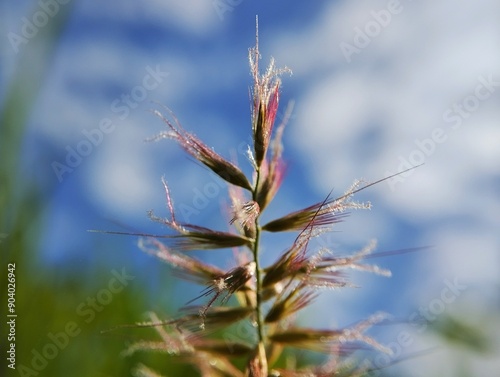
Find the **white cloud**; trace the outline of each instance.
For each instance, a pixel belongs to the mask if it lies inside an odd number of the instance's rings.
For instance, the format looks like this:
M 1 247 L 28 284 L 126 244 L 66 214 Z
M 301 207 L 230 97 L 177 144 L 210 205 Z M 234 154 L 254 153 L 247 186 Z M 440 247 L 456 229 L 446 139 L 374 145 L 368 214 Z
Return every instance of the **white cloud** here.
M 147 22 L 164 26 L 173 26 L 181 31 L 198 35 L 202 35 L 213 30 L 221 25 L 220 20 L 210 1 L 198 0 L 181 1 L 169 0 L 164 1 L 160 0 L 154 0 L 142 2 L 126 2 L 114 1 L 103 3 L 84 3 L 78 6 L 82 15 L 93 18 L 99 18 L 103 17 L 120 21 L 137 22 Z
M 497 281 L 500 274 L 500 238 L 489 228 L 468 223 L 462 224 L 451 223 L 447 226 L 439 228 L 429 235 L 429 244 L 433 244 L 436 252 L 424 254 L 426 257 L 422 269 L 429 272 L 435 276 L 445 276 L 458 277 L 462 283 L 474 286 L 489 286 Z

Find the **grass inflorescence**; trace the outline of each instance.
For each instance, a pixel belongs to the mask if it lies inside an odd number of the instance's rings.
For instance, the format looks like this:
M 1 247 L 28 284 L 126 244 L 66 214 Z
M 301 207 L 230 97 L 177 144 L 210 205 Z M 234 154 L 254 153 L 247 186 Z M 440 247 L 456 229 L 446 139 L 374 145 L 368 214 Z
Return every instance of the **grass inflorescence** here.
M 143 237 L 140 241 L 141 249 L 170 264 L 179 276 L 204 286 L 199 295 L 187 303 L 178 319 L 161 319 L 152 312 L 149 321 L 137 324 L 138 327 L 154 327 L 159 335 L 157 340 L 135 342 L 124 352 L 128 355 L 140 350 L 162 352 L 178 356 L 180 360 L 195 366 L 202 376 L 361 376 L 365 371 L 349 361 L 354 350 L 369 347 L 388 352 L 384 347 L 365 333 L 371 326 L 384 320 L 384 315 L 377 314 L 348 328 L 326 329 L 299 326 L 295 320 L 296 314 L 314 301 L 322 289 L 335 289 L 351 286 L 345 272 L 354 269 L 388 276 L 391 272 L 364 262 L 376 246 L 372 241 L 363 249 L 348 256 L 341 256 L 326 247 L 312 252 L 309 244 L 312 239 L 332 230 L 335 224 L 345 219 L 349 210 L 370 208 L 370 203 L 357 203 L 351 199 L 355 193 L 377 182 L 367 184 L 357 180 L 341 197 L 334 198 L 330 194 L 323 200 L 300 210 L 295 210 L 264 224 L 260 222 L 262 213 L 277 194 L 285 174 L 282 139 L 286 120 L 275 126 L 280 99 L 281 75 L 292 72 L 287 68 L 277 68 L 273 59 L 262 74 L 259 69 L 260 54 L 257 37 L 256 46 L 249 50 L 250 70 L 254 85 L 250 88 L 251 104 L 251 129 L 253 144 L 248 150 L 248 157 L 253 170 L 252 178 L 248 178 L 240 168 L 217 153 L 194 135 L 185 131 L 171 111 L 154 111 L 166 125 L 166 130 L 152 140 L 173 139 L 191 156 L 229 184 L 229 196 L 232 206 L 230 225 L 234 231 L 219 231 L 177 220 L 168 184 L 163 180 L 169 217 L 161 219 L 150 211 L 149 217 L 172 230 L 168 235 Z M 294 241 L 271 265 L 261 265 L 261 236 L 263 232 L 295 232 Z M 237 266 L 227 271 L 189 255 L 191 250 L 211 250 L 237 247 Z M 278 362 L 287 348 L 308 350 L 328 354 L 327 361 L 321 365 L 297 365 L 293 362 Z M 255 336 L 246 342 L 224 339 L 214 334 L 244 321 L 253 329 Z M 139 376 L 159 376 L 158 372 L 140 364 L 134 372 Z M 203 305 L 192 305 L 202 300 Z

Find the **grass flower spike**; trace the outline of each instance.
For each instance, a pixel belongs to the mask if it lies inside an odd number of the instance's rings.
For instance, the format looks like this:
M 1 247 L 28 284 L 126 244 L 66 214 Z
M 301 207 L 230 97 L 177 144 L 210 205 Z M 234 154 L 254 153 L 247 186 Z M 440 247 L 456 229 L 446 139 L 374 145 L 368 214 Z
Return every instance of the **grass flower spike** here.
M 258 47 L 258 29 L 257 27 L 256 44 L 255 48 L 251 49 L 249 54 L 250 68 L 254 83 L 252 92 L 252 126 L 255 156 L 254 160 L 257 166 L 260 167 L 265 157 L 271 138 L 272 132 L 278 109 L 281 83 L 279 76 L 286 72 L 292 73 L 288 68 L 276 69 L 274 59 L 272 59 L 264 75 L 260 75 L 259 66 L 260 55 Z
M 333 199 L 330 193 L 325 199 L 300 210 L 284 211 L 286 215 L 261 225 L 261 215 L 278 192 L 283 181 L 286 165 L 283 159 L 282 137 L 288 115 L 275 127 L 279 106 L 282 74 L 291 72 L 288 68 L 278 69 L 273 59 L 262 75 L 259 70 L 260 55 L 257 38 L 256 46 L 249 50 L 250 73 L 253 80 L 251 87 L 251 132 L 253 143 L 248 152 L 253 169 L 253 176 L 249 180 L 239 167 L 223 158 L 191 133 L 185 131 L 169 109 L 167 117 L 154 111 L 169 128 L 152 140 L 173 139 L 190 155 L 228 184 L 230 207 L 227 226 L 233 230 L 222 231 L 178 221 L 175 216 L 174 205 L 167 182 L 163 180 L 169 217 L 161 218 L 150 212 L 150 218 L 166 227 L 166 234 L 154 235 L 143 234 L 139 247 L 170 265 L 179 276 L 201 286 L 199 295 L 188 299 L 176 318 L 160 318 L 152 312 L 148 321 L 136 324 L 137 327 L 153 327 L 158 339 L 131 344 L 125 354 L 143 351 L 155 351 L 177 356 L 180 362 L 189 363 L 197 369 L 200 376 L 239 376 L 243 377 L 294 376 L 361 376 L 363 370 L 352 365 L 350 357 L 355 350 L 368 348 L 388 352 L 383 346 L 366 334 L 370 327 L 385 319 L 380 313 L 349 327 L 333 329 L 299 325 L 295 318 L 302 309 L 311 305 L 322 290 L 352 286 L 348 277 L 349 270 L 359 270 L 389 276 L 390 272 L 363 261 L 374 256 L 375 241 L 357 253 L 346 254 L 325 247 L 315 250 L 310 241 L 321 236 L 346 218 L 349 210 L 370 208 L 370 203 L 352 202 L 352 195 L 380 181 L 367 184 L 357 181 L 341 196 Z M 261 245 L 262 232 L 297 232 L 290 246 L 276 256 L 273 263 L 262 266 Z M 225 269 L 207 263 L 194 257 L 191 251 L 233 248 L 236 259 L 233 268 Z M 328 356 L 324 365 L 295 364 L 293 359 L 299 349 L 323 353 Z M 162 372 L 141 363 L 134 373 L 141 376 L 160 376 Z M 244 326 L 254 335 L 241 339 L 231 336 L 232 326 Z

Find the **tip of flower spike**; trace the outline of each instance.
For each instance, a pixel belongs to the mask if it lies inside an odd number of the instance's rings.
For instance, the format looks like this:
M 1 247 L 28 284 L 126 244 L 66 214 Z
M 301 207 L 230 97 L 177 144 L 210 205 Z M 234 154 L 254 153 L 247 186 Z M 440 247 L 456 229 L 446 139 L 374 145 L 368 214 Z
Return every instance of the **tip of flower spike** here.
M 288 68 L 278 69 L 275 66 L 274 59 L 271 59 L 269 66 L 265 73 L 260 75 L 258 63 L 260 56 L 258 45 L 258 32 L 257 32 L 255 48 L 251 49 L 249 53 L 249 58 L 251 73 L 253 77 L 252 102 L 252 124 L 254 147 L 254 160 L 257 166 L 260 167 L 265 158 L 270 141 L 272 132 L 276 117 L 279 104 L 279 97 L 281 81 L 278 76 L 286 72 L 291 72 Z

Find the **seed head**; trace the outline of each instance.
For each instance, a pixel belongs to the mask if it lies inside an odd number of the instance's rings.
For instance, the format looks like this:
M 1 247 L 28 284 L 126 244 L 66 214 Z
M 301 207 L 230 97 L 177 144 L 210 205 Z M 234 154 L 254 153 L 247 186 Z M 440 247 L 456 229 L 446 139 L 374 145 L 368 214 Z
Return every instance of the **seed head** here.
M 348 270 L 359 270 L 389 276 L 389 271 L 365 261 L 370 257 L 388 255 L 392 252 L 371 254 L 377 244 L 373 241 L 360 251 L 346 255 L 324 247 L 316 251 L 311 240 L 328 232 L 338 223 L 345 220 L 351 209 L 370 209 L 370 203 L 358 203 L 352 200 L 354 194 L 393 176 L 364 185 L 358 179 L 342 196 L 332 199 L 331 192 L 324 200 L 285 215 L 261 225 L 262 214 L 274 198 L 282 184 L 287 166 L 283 158 L 282 135 L 292 110 L 290 105 L 280 124 L 276 126 L 281 90 L 281 74 L 292 72 L 287 68 L 277 69 L 273 58 L 264 74 L 259 73 L 260 52 L 256 36 L 256 47 L 249 50 L 250 71 L 253 81 L 250 91 L 253 146 L 249 146 L 248 155 L 253 171 L 251 184 L 240 168 L 214 151 L 194 135 L 185 131 L 171 111 L 166 108 L 167 117 L 158 111 L 153 111 L 166 125 L 168 129 L 151 140 L 168 138 L 176 141 L 184 151 L 229 184 L 230 209 L 227 218 L 237 231 L 216 230 L 203 226 L 177 221 L 167 181 L 163 179 L 168 217 L 158 217 L 150 210 L 149 217 L 167 228 L 166 235 L 141 234 L 140 248 L 169 264 L 177 275 L 203 286 L 199 295 L 186 303 L 178 315 L 172 318 L 160 319 L 153 313 L 148 321 L 127 327 L 150 327 L 156 330 L 158 339 L 134 342 L 126 351 L 127 355 L 143 350 L 168 353 L 195 367 L 202 377 L 361 377 L 364 370 L 351 361 L 354 351 L 370 346 L 381 351 L 390 352 L 366 333 L 370 327 L 382 321 L 386 317 L 380 313 L 346 328 L 322 329 L 297 325 L 296 316 L 313 302 L 323 288 L 340 288 L 353 285 L 348 280 Z M 262 265 L 262 232 L 299 232 L 293 242 L 269 265 Z M 219 268 L 193 256 L 190 251 L 232 248 L 235 268 Z M 298 365 L 292 354 L 284 348 L 322 352 L 329 356 L 323 365 Z M 141 364 L 135 371 L 136 376 L 155 377 L 160 375 Z M 231 326 L 250 330 L 251 335 L 242 339 L 231 332 Z

